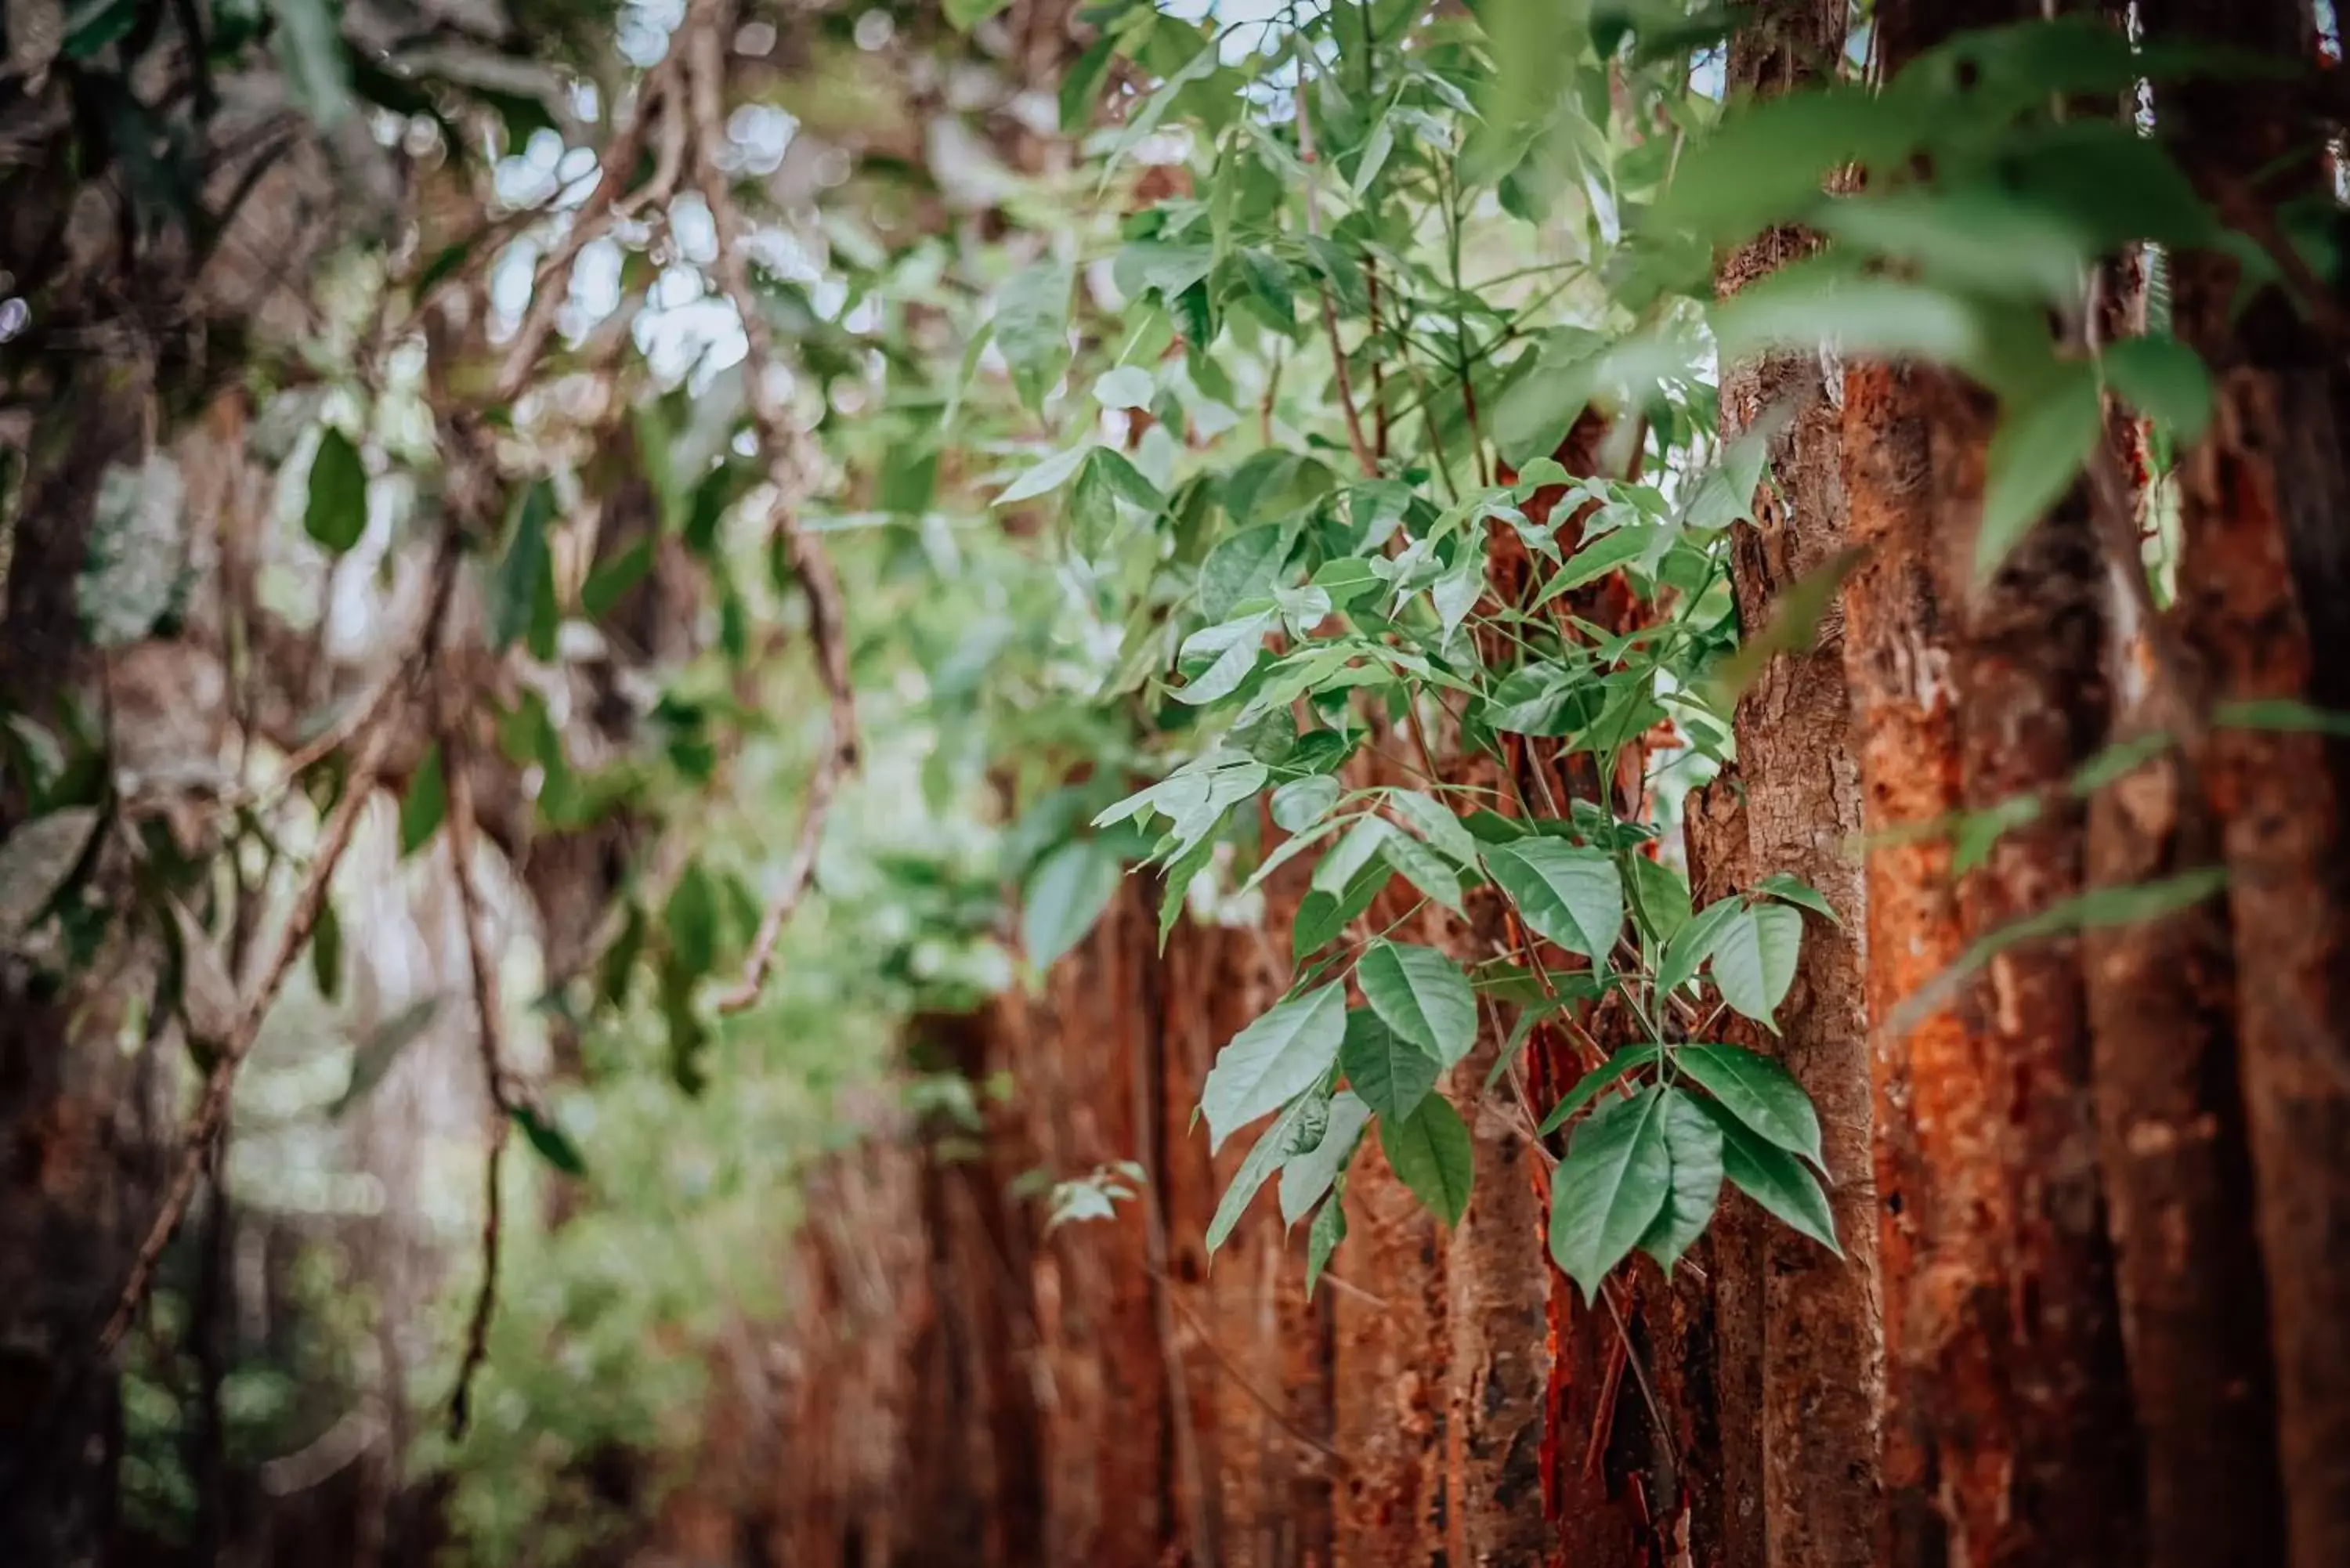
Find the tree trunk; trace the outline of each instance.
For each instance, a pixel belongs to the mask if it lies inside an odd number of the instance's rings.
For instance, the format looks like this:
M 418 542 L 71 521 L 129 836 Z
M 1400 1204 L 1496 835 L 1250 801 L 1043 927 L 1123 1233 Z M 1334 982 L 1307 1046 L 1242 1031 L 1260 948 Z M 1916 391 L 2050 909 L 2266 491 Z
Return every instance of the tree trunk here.
M 2220 834 L 2237 971 L 2236 1018 L 2273 1345 L 2291 1562 L 2307 1568 L 2350 1560 L 2350 889 L 2345 889 L 2342 778 L 2319 735 L 2221 727 L 2194 758 Z M 2177 331 L 2214 367 L 2219 404 L 2211 432 L 2181 464 L 2181 623 L 2215 701 L 2324 701 L 2348 648 L 2313 638 L 2340 609 L 2309 595 L 2339 538 L 2346 489 L 2325 344 L 2275 288 L 2236 308 L 2238 267 L 2228 256 L 2189 253 L 2178 257 L 2172 284 Z M 2203 189 L 2226 204 L 2256 207 L 2324 190 L 2318 148 L 2297 143 L 2276 93 L 2212 81 L 2164 91 L 2157 110 Z M 2294 5 L 2162 0 L 2145 8 L 2152 36 L 2218 41 L 2293 59 L 2303 52 L 2302 16 Z
M 1882 1396 L 1876 1196 L 1869 1150 L 1869 1062 L 1862 978 L 1861 801 L 1842 661 L 1843 618 L 1833 611 L 1801 647 L 1773 656 L 1741 700 L 1735 716 L 1745 876 L 1787 872 L 1812 885 L 1846 918 L 1843 926 L 1808 915 L 1797 976 L 1782 1012 L 1781 1055 L 1819 1110 L 1842 1260 L 1781 1225 L 1761 1231 L 1762 1482 L 1767 1562 L 1776 1568 L 1811 1568 L 1869 1563 L 1879 1505 L 1878 1409 Z M 1777 354 L 1724 369 L 1721 436 L 1730 443 L 1763 421 L 1785 421 L 1769 440 L 1772 482 L 1757 495 L 1756 523 L 1734 533 L 1731 569 L 1741 626 L 1750 638 L 1764 633 L 1794 586 L 1840 570 L 1846 542 L 1839 418 L 1815 355 Z M 1785 0 L 1763 6 L 1730 48 L 1728 85 L 1732 94 L 1782 93 L 1834 76 L 1846 32 L 1844 0 Z M 1810 236 L 1779 228 L 1726 257 L 1717 281 L 1725 296 L 1814 249 Z M 1702 890 L 1707 899 L 1731 890 L 1719 884 Z

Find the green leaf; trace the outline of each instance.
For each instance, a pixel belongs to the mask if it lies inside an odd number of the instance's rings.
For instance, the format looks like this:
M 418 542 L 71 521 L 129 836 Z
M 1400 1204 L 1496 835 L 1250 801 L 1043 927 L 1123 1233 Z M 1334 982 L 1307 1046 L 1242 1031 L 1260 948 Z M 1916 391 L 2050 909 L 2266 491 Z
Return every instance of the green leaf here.
M 1206 1231 L 1206 1246 L 1211 1256 L 1229 1237 L 1259 1189 L 1289 1156 L 1291 1143 L 1308 1105 L 1315 1103 L 1315 1096 L 1300 1093 L 1285 1108 L 1251 1149 L 1222 1195 Z
M 992 505 L 1002 506 L 1029 500 L 1053 492 L 1067 482 L 1095 449 L 1088 442 L 1051 454 L 1024 472 L 993 500 Z
M 715 882 L 699 860 L 689 863 L 667 898 L 662 918 L 668 953 L 675 968 L 689 980 L 709 974 L 716 967 L 720 916 Z
M 517 502 L 507 548 L 495 572 L 488 611 L 490 638 L 494 647 L 503 649 L 534 629 L 542 594 L 552 595 L 552 561 L 546 530 L 554 514 L 555 500 L 551 484 L 542 478 L 530 483 Z
M 1685 878 L 1675 869 L 1642 854 L 1629 856 L 1632 897 L 1638 923 L 1652 942 L 1662 948 L 1687 924 L 1691 916 L 1691 895 Z
M 1338 804 L 1343 789 L 1336 780 L 1326 775 L 1311 775 L 1284 784 L 1274 792 L 1270 805 L 1272 820 L 1284 831 L 1294 834 L 1309 829 Z
M 1284 1225 L 1293 1225 L 1329 1191 L 1348 1163 L 1371 1115 L 1370 1108 L 1357 1095 L 1342 1089 L 1331 1097 L 1322 1136 L 1311 1150 L 1290 1156 L 1284 1167 L 1278 1191 Z
M 1725 364 L 1774 349 L 1806 350 L 1835 343 L 1846 357 L 1916 358 L 1945 364 L 1966 365 L 1979 355 L 1982 334 L 1974 308 L 1964 298 L 1928 285 L 1884 275 L 1848 276 L 1797 263 L 1747 287 L 1715 311 L 1712 327 Z
M 580 608 L 591 620 L 601 620 L 610 614 L 622 597 L 647 576 L 653 561 L 653 540 L 641 537 L 619 555 L 598 564 L 580 588 Z
M 1150 371 L 1139 366 L 1122 366 L 1107 372 L 1096 379 L 1094 396 L 1106 408 L 1119 410 L 1146 409 L 1149 407 L 1156 390 Z
M 1541 598 L 1545 601 L 1567 591 L 1589 584 L 1641 558 L 1654 541 L 1654 529 L 1627 525 L 1601 535 L 1577 550 L 1575 556 L 1545 582 Z
M 1623 888 L 1616 863 L 1607 853 L 1544 837 L 1486 847 L 1483 857 L 1489 873 L 1511 898 L 1527 924 L 1543 937 L 1590 959 L 1596 967 L 1605 968 L 1624 919 Z
M 366 530 L 368 482 L 360 454 L 352 441 L 340 431 L 330 426 L 324 431 L 310 466 L 305 517 L 306 533 L 319 545 L 337 553 L 346 552 L 358 544 Z
M 1391 834 L 1381 845 L 1381 857 L 1419 890 L 1457 915 L 1465 915 L 1466 908 L 1461 893 L 1460 874 L 1452 864 L 1419 840 L 1405 833 Z
M 1693 1044 L 1677 1047 L 1673 1058 L 1676 1068 L 1706 1090 L 1742 1124 L 1773 1144 L 1824 1166 L 1820 1127 L 1815 1110 L 1803 1089 L 1778 1061 L 1744 1048 L 1724 1044 Z
M 1081 55 L 1064 75 L 1057 95 L 1059 130 L 1066 135 L 1074 136 L 1090 121 L 1101 85 L 1117 48 L 1117 34 L 1107 30 Z
M 2148 335 L 2122 338 L 2103 348 L 2098 361 L 2109 386 L 2137 410 L 2170 431 L 2182 447 L 2199 441 L 2212 415 L 2214 394 L 2210 373 L 2195 351 L 2168 335 Z
M 1887 192 L 1835 199 L 1823 204 L 1814 223 L 1831 238 L 1908 264 L 1934 278 L 1992 297 L 2067 304 L 2080 290 L 2091 248 L 2086 236 L 2050 209 L 2020 202 L 2008 192 L 1984 188 L 1936 191 L 1913 186 Z
M 1467 978 L 1449 958 L 1429 947 L 1382 940 L 1373 943 L 1357 962 L 1355 975 L 1367 1001 L 1393 1031 L 1430 1052 L 1447 1066 L 1460 1061 L 1473 1046 L 1477 1030 L 1477 1004 Z
M 329 1002 L 336 1000 L 340 993 L 343 967 L 343 937 L 338 917 L 332 899 L 328 898 L 321 904 L 317 921 L 312 936 L 309 955 L 314 981 L 321 997 Z
M 1122 877 L 1119 857 L 1104 840 L 1090 837 L 1064 844 L 1042 860 L 1029 875 L 1023 896 L 1022 944 L 1031 964 L 1041 972 L 1083 940 L 1115 897 Z
M 1663 1091 L 1652 1084 L 1629 1097 L 1603 1106 L 1576 1128 L 1566 1156 L 1553 1173 L 1549 1245 L 1553 1261 L 1580 1286 L 1587 1302 L 1595 1302 L 1600 1281 L 1649 1233 L 1666 1206 L 1671 1174 L 1670 1156 L 1663 1129 Z
M 2022 406 L 2003 406 L 1985 458 L 1984 493 L 1973 560 L 1978 576 L 1988 578 L 2023 535 L 2053 508 L 2073 484 L 2103 437 L 2102 404 L 2094 368 L 2083 362 L 2067 365 L 2044 390 Z
M 1625 1047 L 1613 1054 L 1604 1064 L 1584 1075 L 1544 1117 L 1537 1131 L 1545 1136 L 1555 1130 L 1609 1085 L 1641 1066 L 1659 1059 L 1661 1048 L 1652 1044 Z
M 1073 274 L 1066 263 L 1047 259 L 1019 269 L 998 288 L 994 325 L 995 342 L 1008 368 L 1020 403 L 1033 411 L 1040 410 L 1045 397 L 1059 380 L 1069 362 L 1068 316 Z
M 1714 130 L 1678 160 L 1671 184 L 1647 215 L 1648 232 L 1672 235 L 1694 231 L 1711 236 L 1741 234 L 1771 223 L 1794 217 L 1816 204 L 1826 171 L 1861 158 L 1894 165 L 1916 141 L 1923 126 L 1921 117 L 1908 104 L 1854 85 L 1752 100 L 1727 112 Z
M 1667 942 L 1655 986 L 1659 995 L 1669 995 L 1687 984 L 1703 965 L 1720 931 L 1731 921 L 1737 919 L 1745 907 L 1743 900 L 1733 895 L 1711 904 Z
M 1220 541 L 1201 563 L 1198 597 L 1202 616 L 1211 622 L 1222 622 L 1246 598 L 1270 597 L 1288 551 L 1288 534 L 1277 524 L 1267 525 L 1242 530 Z
M 1302 900 L 1293 921 L 1293 954 L 1300 960 L 1341 935 L 1348 924 L 1366 910 L 1390 879 L 1393 871 L 1382 854 L 1373 856 L 1338 892 L 1315 888 Z
M 410 779 L 402 801 L 399 821 L 400 855 L 411 855 L 432 837 L 445 817 L 447 799 L 442 754 L 437 742 L 429 747 Z
M 1826 898 L 1808 884 L 1788 873 L 1780 872 L 1766 876 L 1754 885 L 1756 891 L 1799 906 L 1820 915 L 1839 927 L 1843 923 Z
M 1448 1225 L 1457 1226 L 1465 1210 L 1473 1184 L 1474 1160 L 1471 1137 L 1458 1112 L 1443 1096 L 1431 1095 L 1424 1099 L 1409 1117 L 1399 1122 L 1380 1119 L 1380 1143 L 1390 1168 L 1409 1189 Z
M 1834 1232 L 1834 1218 L 1825 1195 L 1816 1179 L 1795 1157 L 1763 1141 L 1715 1100 L 1692 1098 L 1721 1131 L 1724 1177 L 1787 1225 L 1842 1255 Z
M 531 1146 L 551 1167 L 567 1175 L 577 1177 L 586 1175 L 587 1164 L 579 1149 L 560 1127 L 526 1106 L 515 1105 L 509 1109 L 512 1119 L 521 1128 Z
M 968 32 L 978 24 L 1003 9 L 1010 0 L 942 0 L 942 12 L 949 23 L 959 31 Z
M 438 1012 L 440 998 L 428 996 L 412 1002 L 356 1043 L 353 1051 L 348 1079 L 343 1092 L 328 1108 L 328 1117 L 338 1117 L 385 1077 L 404 1048 L 425 1033 Z
M 1354 1093 L 1384 1119 L 1400 1121 L 1408 1118 L 1435 1085 L 1443 1068 L 1431 1053 L 1394 1032 L 1378 1014 L 1366 1007 L 1347 1011 L 1338 1064 Z
M 1345 1031 L 1344 987 L 1332 982 L 1278 1004 L 1239 1032 L 1221 1051 L 1201 1091 L 1201 1109 L 1210 1127 L 1211 1152 L 1218 1149 L 1233 1130 L 1275 1109 L 1318 1081 L 1335 1063 Z
M 1347 1235 L 1347 1223 L 1343 1208 L 1343 1193 L 1334 1192 L 1317 1212 L 1309 1231 L 1305 1275 L 1306 1294 L 1309 1301 L 1331 1257 Z
M 1802 934 L 1802 916 L 1794 909 L 1780 903 L 1742 909 L 1722 925 L 1711 944 L 1711 974 L 1724 1002 L 1740 1013 L 1776 1030 L 1773 1011 L 1785 995 L 1795 971 Z
M 1406 824 L 1417 831 L 1440 852 L 1464 867 L 1477 867 L 1480 862 L 1477 841 L 1451 809 L 1429 795 L 1415 790 L 1389 789 L 1386 800 Z
M 1724 1172 L 1723 1134 L 1711 1116 L 1689 1096 L 1668 1087 L 1662 1091 L 1664 1139 L 1670 1160 L 1670 1183 L 1664 1206 L 1638 1244 L 1669 1272 L 1703 1231 L 1716 1209 Z
M 1191 634 L 1181 646 L 1180 657 L 1187 661 L 1209 655 L 1211 662 L 1171 693 L 1176 700 L 1188 705 L 1204 706 L 1232 693 L 1245 680 L 1261 656 L 1263 636 L 1274 627 L 1271 614 L 1259 614 L 1202 628 Z

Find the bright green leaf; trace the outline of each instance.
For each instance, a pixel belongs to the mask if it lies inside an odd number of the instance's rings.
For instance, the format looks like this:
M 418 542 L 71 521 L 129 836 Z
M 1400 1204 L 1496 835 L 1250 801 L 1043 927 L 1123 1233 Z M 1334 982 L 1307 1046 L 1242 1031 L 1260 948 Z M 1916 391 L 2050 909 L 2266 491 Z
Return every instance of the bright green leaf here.
M 2069 364 L 2047 389 L 2021 406 L 2003 406 L 1986 455 L 1983 500 L 1973 555 L 1978 575 L 1986 577 L 2003 561 L 2015 544 L 2056 504 L 2073 484 L 2103 437 L 2102 402 L 2094 369 L 2085 363 Z
M 1210 1127 L 1211 1151 L 1219 1147 L 1233 1130 L 1277 1108 L 1318 1081 L 1335 1063 L 1345 1031 L 1344 988 L 1333 982 L 1278 1004 L 1236 1033 L 1219 1054 L 1202 1089 L 1201 1109 Z

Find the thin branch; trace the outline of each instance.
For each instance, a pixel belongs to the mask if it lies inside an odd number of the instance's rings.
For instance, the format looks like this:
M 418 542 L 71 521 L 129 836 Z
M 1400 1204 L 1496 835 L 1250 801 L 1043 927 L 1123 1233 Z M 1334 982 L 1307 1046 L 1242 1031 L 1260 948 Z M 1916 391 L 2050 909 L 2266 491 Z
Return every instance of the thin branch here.
M 500 1177 L 513 1120 L 504 1065 L 503 1020 L 497 973 L 473 872 L 477 860 L 477 822 L 467 756 L 457 724 L 448 717 L 445 695 L 440 737 L 448 795 L 448 846 L 463 919 L 476 1015 L 478 1050 L 494 1119 L 485 1167 L 485 1205 L 482 1235 L 483 1273 L 469 1324 L 465 1349 L 449 1404 L 449 1430 L 452 1439 L 462 1439 L 469 1423 L 472 1384 L 486 1357 L 488 1331 L 494 1314 L 503 1216 Z
M 1316 277 L 1321 317 L 1333 356 L 1336 391 L 1340 405 L 1351 451 L 1367 477 L 1378 477 L 1378 462 L 1367 439 L 1352 391 L 1350 370 L 1341 338 L 1333 298 L 1326 278 Z M 1307 99 L 1311 78 L 1305 67 L 1305 57 L 1301 52 L 1299 81 L 1295 99 L 1300 156 L 1308 171 L 1308 184 L 1305 196 L 1305 219 L 1309 236 L 1320 237 L 1318 209 L 1319 168 Z
M 827 742 L 810 783 L 798 842 L 757 931 L 738 985 L 717 1002 L 723 1012 L 740 1011 L 754 1002 L 764 985 L 780 934 L 813 883 L 816 858 L 831 805 L 845 777 L 857 767 L 859 742 L 845 642 L 843 596 L 827 555 L 795 513 L 796 494 L 804 480 L 798 458 L 801 438 L 776 389 L 774 373 L 778 362 L 772 329 L 753 286 L 747 254 L 747 228 L 717 155 L 726 144 L 723 95 L 729 0 L 692 0 L 681 37 L 695 179 L 713 220 L 718 281 L 740 317 L 747 348 L 743 371 L 752 417 L 765 452 L 776 496 L 776 524 L 785 558 L 807 597 L 817 668 L 829 701 Z
M 161 1209 L 137 1254 L 113 1313 L 98 1338 L 99 1358 L 112 1355 L 146 1298 L 161 1255 L 187 1211 L 227 1117 L 235 1077 L 287 976 L 306 949 L 324 909 L 333 873 L 349 845 L 398 729 L 389 721 L 400 705 L 389 701 L 376 710 L 341 795 L 325 825 L 307 877 L 266 962 L 249 987 L 225 1039 L 192 1125 L 186 1145 Z M 418 649 L 428 656 L 436 645 L 456 575 L 457 553 L 453 539 L 443 544 L 417 637 Z

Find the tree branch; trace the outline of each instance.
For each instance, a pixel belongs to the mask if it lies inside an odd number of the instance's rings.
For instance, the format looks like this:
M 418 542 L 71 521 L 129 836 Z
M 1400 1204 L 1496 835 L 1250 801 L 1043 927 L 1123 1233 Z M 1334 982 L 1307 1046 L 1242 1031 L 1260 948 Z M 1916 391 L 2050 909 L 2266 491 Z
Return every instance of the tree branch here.
M 816 857 L 832 804 L 845 777 L 858 765 L 858 739 L 845 642 L 843 598 L 837 577 L 820 543 L 802 526 L 795 507 L 806 477 L 800 458 L 801 437 L 775 385 L 777 357 L 773 333 L 752 282 L 747 254 L 748 230 L 717 154 L 726 144 L 723 88 L 731 6 L 728 0 L 692 0 L 679 43 L 682 49 L 695 181 L 711 213 L 716 242 L 715 271 L 722 288 L 737 311 L 747 346 L 743 369 L 750 411 L 767 460 L 784 556 L 806 594 L 817 670 L 829 701 L 827 741 L 810 783 L 797 844 L 761 922 L 738 984 L 718 1001 L 721 1011 L 734 1012 L 754 1003 L 764 985 L 781 933 L 813 883 Z
M 98 1338 L 100 1359 L 113 1354 L 151 1287 L 160 1258 L 185 1215 L 226 1120 L 235 1077 L 289 972 L 304 951 L 324 909 L 334 871 L 347 850 L 394 738 L 399 702 L 385 701 L 371 713 L 359 755 L 324 828 L 308 872 L 266 961 L 246 992 L 209 1079 L 163 1203 L 139 1251 L 113 1313 Z M 415 644 L 427 663 L 440 636 L 456 574 L 458 554 L 453 537 L 443 542 Z

